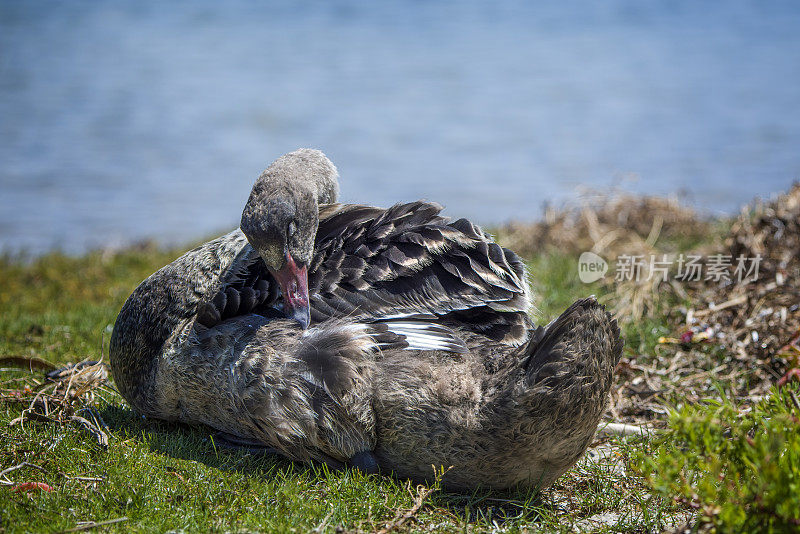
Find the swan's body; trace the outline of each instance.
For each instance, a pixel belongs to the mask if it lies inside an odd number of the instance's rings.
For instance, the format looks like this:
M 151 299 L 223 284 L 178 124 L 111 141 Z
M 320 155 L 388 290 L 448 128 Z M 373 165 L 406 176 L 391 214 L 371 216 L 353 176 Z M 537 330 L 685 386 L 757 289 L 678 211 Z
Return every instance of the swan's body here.
M 120 312 L 111 341 L 112 369 L 120 392 L 138 411 L 157 418 L 205 424 L 235 436 L 263 443 L 294 459 L 346 463 L 364 453 L 373 454 L 382 470 L 421 480 L 434 474 L 430 465 L 453 466 L 444 479 L 448 486 L 466 488 L 481 484 L 497 488 L 522 484 L 545 487 L 577 460 L 591 440 L 606 403 L 612 372 L 621 351 L 618 327 L 593 299 L 579 301 L 545 329 L 533 329 L 526 315 L 530 302 L 523 264 L 512 252 L 502 249 L 466 220 L 452 222 L 440 216 L 437 205 L 421 202 L 384 209 L 359 206 L 321 205 L 315 242 L 308 261 L 298 261 L 295 271 L 307 270 L 312 327 L 303 331 L 295 308 L 285 313 L 298 320 L 284 319 L 275 302 L 279 285 L 270 273 L 287 267 L 289 259 L 302 254 L 284 244 L 285 264 L 271 265 L 263 250 L 274 246 L 239 229 L 197 248 L 152 275 L 136 289 Z

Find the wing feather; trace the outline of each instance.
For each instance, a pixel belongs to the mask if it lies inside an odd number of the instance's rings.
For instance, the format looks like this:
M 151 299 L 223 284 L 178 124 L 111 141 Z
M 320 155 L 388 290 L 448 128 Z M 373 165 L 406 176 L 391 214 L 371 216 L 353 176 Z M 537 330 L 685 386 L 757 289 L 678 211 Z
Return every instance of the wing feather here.
M 399 315 L 428 314 L 488 336 L 495 340 L 517 345 L 526 341 L 529 324 L 527 313 L 530 306 L 530 294 L 524 264 L 514 253 L 499 246 L 477 226 L 465 219 L 452 221 L 440 215 L 441 205 L 418 200 L 384 209 L 367 206 L 334 204 L 321 206 L 319 229 L 315 246 L 315 257 L 309 270 L 309 284 L 312 302 L 312 320 L 317 321 L 346 316 L 362 319 Z

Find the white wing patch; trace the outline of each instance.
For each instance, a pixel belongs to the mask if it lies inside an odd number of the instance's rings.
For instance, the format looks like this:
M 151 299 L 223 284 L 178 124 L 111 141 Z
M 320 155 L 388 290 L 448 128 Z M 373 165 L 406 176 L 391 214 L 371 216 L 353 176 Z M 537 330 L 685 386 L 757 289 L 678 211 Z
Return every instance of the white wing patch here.
M 439 350 L 460 353 L 465 353 L 469 351 L 464 341 L 449 328 L 432 322 L 405 320 L 388 320 L 380 322 L 391 332 L 403 336 L 408 344 L 407 350 Z
M 458 353 L 465 353 L 470 352 L 464 341 L 450 328 L 432 321 L 411 319 L 394 319 L 382 318 L 372 323 L 341 323 L 331 322 L 310 328 L 301 334 L 302 338 L 326 337 L 338 332 L 347 334 L 352 343 L 356 344 L 360 350 L 366 353 L 389 347 L 405 350 L 434 350 Z M 388 331 L 402 338 L 386 341 L 380 340 L 380 331 Z M 374 332 L 370 333 L 371 329 L 377 329 L 378 335 Z M 412 314 L 417 318 L 421 314 Z

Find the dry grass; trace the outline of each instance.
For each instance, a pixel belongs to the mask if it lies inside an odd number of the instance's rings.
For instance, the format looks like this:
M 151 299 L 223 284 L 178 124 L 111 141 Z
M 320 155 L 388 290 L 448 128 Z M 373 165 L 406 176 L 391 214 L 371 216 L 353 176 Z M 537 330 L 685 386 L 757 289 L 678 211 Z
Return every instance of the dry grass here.
M 752 386 L 762 391 L 791 368 L 798 367 L 800 331 L 800 184 L 795 184 L 790 191 L 769 202 L 757 202 L 746 208 L 735 222 L 721 252 L 735 259 L 739 257 L 762 257 L 757 280 L 745 285 L 726 280 L 716 283 L 694 284 L 689 291 L 695 307 L 686 311 L 686 325 L 700 324 L 710 329 L 714 340 L 739 358 L 759 368 L 758 383 Z
M 583 251 L 592 251 L 618 267 L 625 257 L 640 257 L 638 276 L 625 276 L 613 268 L 599 283 L 599 293 L 623 325 L 628 325 L 628 347 L 619 367 L 609 415 L 610 420 L 642 423 L 665 420 L 670 408 L 680 403 L 726 394 L 751 404 L 761 399 L 772 385 L 798 364 L 800 351 L 800 185 L 795 185 L 790 191 L 770 202 L 756 201 L 732 221 L 705 219 L 676 200 L 620 194 L 587 196 L 577 204 L 558 209 L 549 208 L 543 220 L 532 224 L 510 223 L 496 232 L 503 244 L 528 256 L 555 251 L 576 258 Z M 731 263 L 731 279 L 706 279 L 706 271 L 697 282 L 679 279 L 677 269 L 681 257 L 700 256 L 707 266 L 713 256 L 721 255 Z M 757 282 L 738 283 L 734 274 L 737 257 L 761 257 Z M 658 271 L 658 261 L 670 268 L 666 277 Z
M 604 280 L 604 292 L 609 294 L 617 318 L 624 322 L 638 321 L 644 316 L 654 316 L 653 297 L 662 289 L 657 270 L 650 271 L 651 257 L 657 261 L 674 261 L 678 253 L 691 249 L 696 250 L 712 246 L 720 223 L 701 217 L 692 209 L 681 204 L 677 198 L 638 196 L 618 192 L 609 194 L 594 193 L 585 195 L 577 203 L 558 209 L 548 206 L 543 220 L 535 223 L 511 223 L 498 230 L 498 237 L 504 245 L 527 257 L 554 250 L 576 256 L 587 250 L 601 256 L 611 265 L 617 264 L 625 256 L 638 258 L 638 277 L 617 276 L 617 272 L 611 271 Z M 681 290 L 673 281 L 671 290 Z
M 85 361 L 57 369 L 51 364 L 38 358 L 12 357 L 0 358 L 0 367 L 14 366 L 33 371 L 34 368 L 47 369 L 47 373 L 41 378 L 34 374 L 28 376 L 22 389 L 6 386 L 13 385 L 14 380 L 0 384 L 0 401 L 25 406 L 18 417 L 9 422 L 9 426 L 23 426 L 29 421 L 64 424 L 69 423 L 77 424 L 86 431 L 105 449 L 108 445 L 107 426 L 95 408 L 95 401 L 104 389 L 110 396 L 116 393 L 107 386 L 109 375 L 108 367 L 101 362 Z
M 497 236 L 502 243 L 524 257 L 532 257 L 552 248 L 569 253 L 578 253 L 589 250 L 612 259 L 621 253 L 629 254 L 635 251 L 651 251 L 658 239 L 665 241 L 706 240 L 711 225 L 710 221 L 702 219 L 691 209 L 681 204 L 677 198 L 669 198 L 646 196 L 635 196 L 621 192 L 608 194 L 591 192 L 584 195 L 575 203 L 559 208 L 548 206 L 541 221 L 530 223 L 512 222 L 498 229 Z

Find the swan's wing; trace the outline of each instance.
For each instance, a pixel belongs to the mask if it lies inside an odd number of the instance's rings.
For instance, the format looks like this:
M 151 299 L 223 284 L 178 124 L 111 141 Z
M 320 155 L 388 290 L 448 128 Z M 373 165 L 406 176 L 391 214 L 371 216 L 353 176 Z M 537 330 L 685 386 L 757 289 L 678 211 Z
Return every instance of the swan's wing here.
M 316 322 L 335 317 L 347 317 L 372 320 L 380 318 L 414 318 L 422 314 L 433 315 L 443 322 L 465 327 L 499 341 L 515 345 L 526 341 L 530 323 L 526 315 L 531 302 L 524 264 L 518 256 L 494 243 L 482 230 L 465 219 L 453 221 L 439 215 L 442 208 L 437 204 L 419 201 L 384 209 L 366 206 L 334 204 L 320 207 L 320 223 L 316 241 L 314 258 L 309 268 L 309 288 L 312 304 L 312 320 Z

